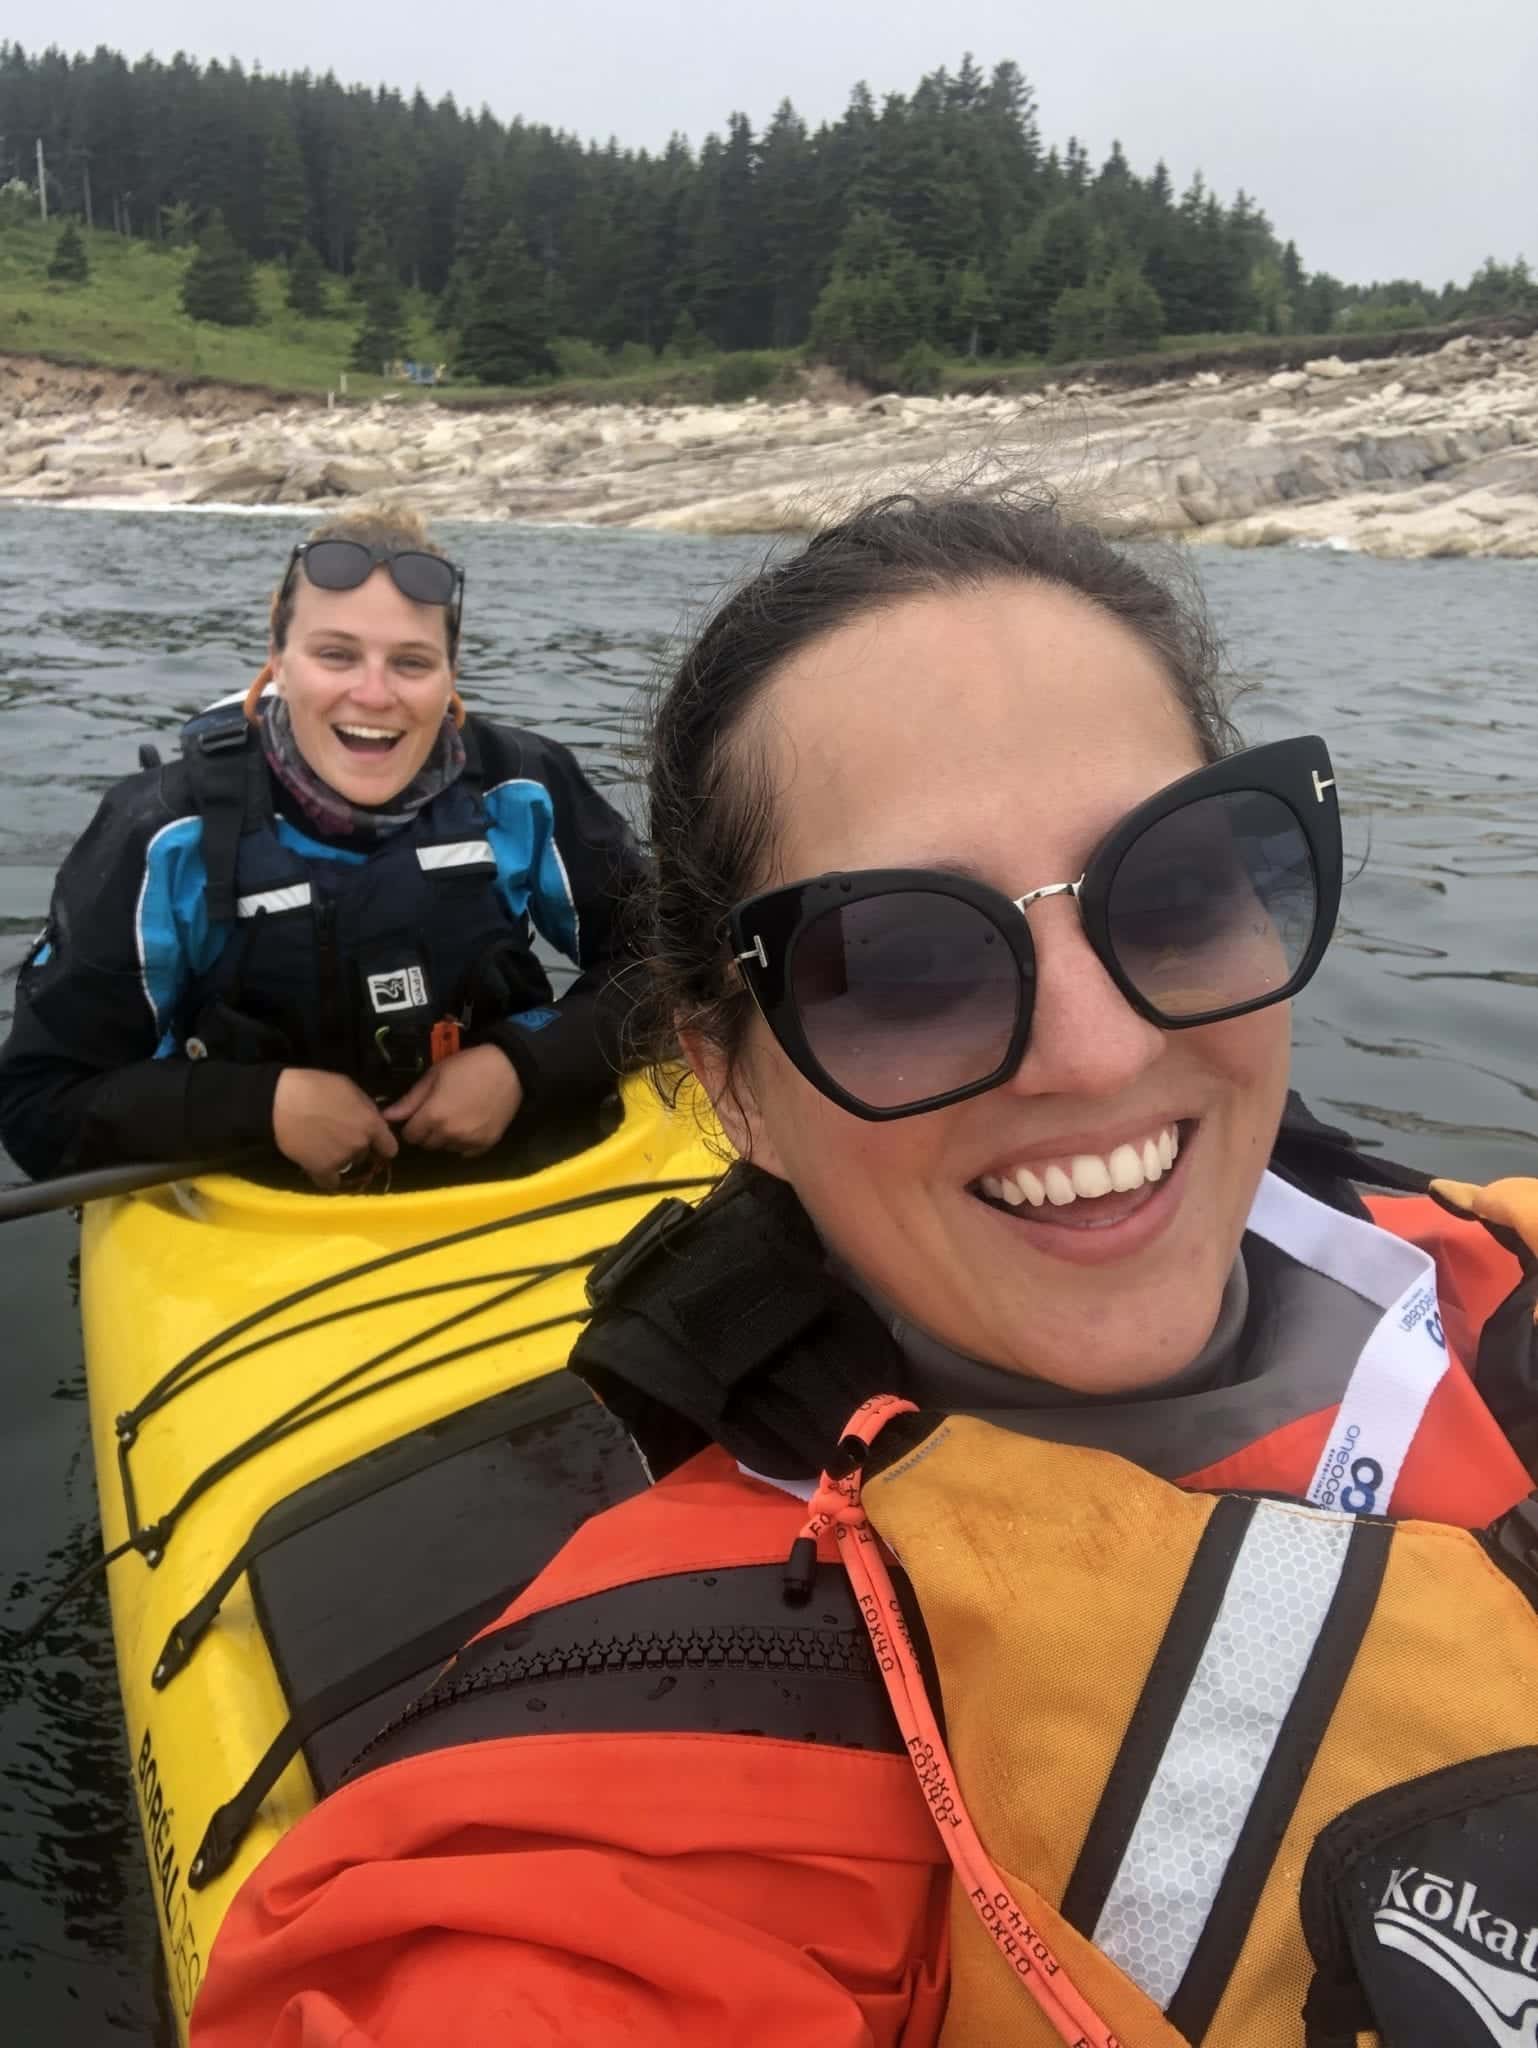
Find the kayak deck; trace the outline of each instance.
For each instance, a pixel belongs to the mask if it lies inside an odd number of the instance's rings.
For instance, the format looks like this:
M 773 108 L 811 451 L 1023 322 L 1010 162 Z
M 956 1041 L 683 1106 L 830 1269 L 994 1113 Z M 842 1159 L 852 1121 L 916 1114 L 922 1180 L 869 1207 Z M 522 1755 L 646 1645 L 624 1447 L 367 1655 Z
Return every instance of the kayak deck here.
M 631 1458 L 563 1365 L 584 1314 L 587 1267 L 670 1189 L 695 1200 L 721 1169 L 690 1109 L 667 1115 L 642 1083 L 626 1084 L 621 1126 L 596 1146 L 523 1179 L 383 1196 L 289 1194 L 222 1174 L 89 1206 L 82 1231 L 82 1314 L 104 1544 L 137 1546 L 110 1567 L 109 1586 L 128 1741 L 174 2003 L 183 2031 L 221 1917 L 240 1882 L 393 1709 L 514 1586 L 531 1575 L 585 1514 L 636 1483 Z M 295 1709 L 394 1659 L 378 1688 L 332 1723 L 273 1751 Z

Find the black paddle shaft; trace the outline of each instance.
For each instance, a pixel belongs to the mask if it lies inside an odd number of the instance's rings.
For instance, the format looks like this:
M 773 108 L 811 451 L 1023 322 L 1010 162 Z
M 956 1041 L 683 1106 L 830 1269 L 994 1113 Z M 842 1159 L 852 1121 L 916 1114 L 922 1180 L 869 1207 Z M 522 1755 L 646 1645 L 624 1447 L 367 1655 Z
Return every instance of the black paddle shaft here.
M 241 1161 L 227 1158 L 174 1162 L 151 1162 L 107 1167 L 39 1182 L 0 1186 L 0 1223 L 79 1206 L 87 1202 L 126 1194 L 237 1167 Z

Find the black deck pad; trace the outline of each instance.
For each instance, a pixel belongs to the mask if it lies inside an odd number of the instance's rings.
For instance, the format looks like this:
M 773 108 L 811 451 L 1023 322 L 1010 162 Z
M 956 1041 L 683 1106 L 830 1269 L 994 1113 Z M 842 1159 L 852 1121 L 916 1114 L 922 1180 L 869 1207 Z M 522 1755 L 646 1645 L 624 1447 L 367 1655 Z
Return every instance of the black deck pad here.
M 494 1397 L 314 1482 L 273 1510 L 265 1522 L 304 1523 L 262 1551 L 249 1572 L 257 1609 L 291 1712 L 459 1612 L 467 1615 L 465 1638 L 494 1618 L 588 1517 L 642 1489 L 646 1478 L 627 1435 L 576 1379 L 562 1371 Z M 420 1669 L 337 1718 L 306 1741 L 303 1752 L 320 1793 L 331 1790 L 363 1745 L 435 1676 L 445 1657 L 427 1656 Z

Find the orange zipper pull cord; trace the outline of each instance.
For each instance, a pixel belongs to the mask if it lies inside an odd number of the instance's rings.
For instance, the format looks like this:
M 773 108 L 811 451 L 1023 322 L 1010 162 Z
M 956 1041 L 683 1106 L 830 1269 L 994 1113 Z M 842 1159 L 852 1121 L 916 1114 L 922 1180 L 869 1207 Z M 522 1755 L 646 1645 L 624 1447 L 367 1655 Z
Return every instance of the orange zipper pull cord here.
M 818 1538 L 830 1530 L 835 1537 L 921 1791 L 969 1903 L 1023 1989 L 1069 2048 L 1122 2048 L 1122 2043 L 1077 1990 L 986 1852 L 970 1816 L 928 1696 L 919 1664 L 877 1537 L 862 1506 L 863 1458 L 883 1427 L 896 1415 L 916 1412 L 916 1404 L 892 1395 L 877 1395 L 856 1409 L 840 1438 L 839 1453 L 851 1469 L 839 1476 L 825 1470 L 810 1504 L 811 1511 L 787 1562 L 786 1593 L 792 1601 L 810 1594 Z
M 461 1045 L 461 1028 L 457 1019 L 447 1015 L 433 1024 L 430 1035 L 430 1063 L 435 1065 L 458 1053 Z

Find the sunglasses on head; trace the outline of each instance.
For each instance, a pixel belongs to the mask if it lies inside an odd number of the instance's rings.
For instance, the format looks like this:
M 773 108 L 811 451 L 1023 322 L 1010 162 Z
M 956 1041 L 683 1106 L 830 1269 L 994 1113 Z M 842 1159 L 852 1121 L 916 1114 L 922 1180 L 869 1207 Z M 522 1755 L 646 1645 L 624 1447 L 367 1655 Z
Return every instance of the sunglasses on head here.
M 1309 736 L 1258 747 L 1203 768 L 1157 792 L 1122 819 L 1096 849 L 1078 881 L 1048 883 L 1014 899 L 962 873 L 891 868 L 828 874 L 758 894 L 733 909 L 727 921 L 731 953 L 760 1012 L 788 1059 L 823 1095 L 855 1115 L 874 1122 L 923 1113 L 989 1090 L 1014 1075 L 1028 1047 L 1038 971 L 1027 914 L 1032 904 L 1057 895 L 1074 899 L 1086 938 L 1116 987 L 1137 1013 L 1168 1031 L 1225 1020 L 1286 1000 L 1307 985 L 1328 945 L 1340 901 L 1342 854 L 1334 776 L 1325 742 Z
M 450 647 L 457 646 L 462 611 L 465 578 L 463 570 L 439 556 L 418 549 L 386 550 L 353 539 L 337 538 L 303 542 L 294 546 L 285 576 L 282 595 L 286 595 L 299 565 L 314 588 L 330 591 L 346 591 L 362 586 L 377 567 L 385 567 L 402 595 L 416 603 L 446 606 Z

